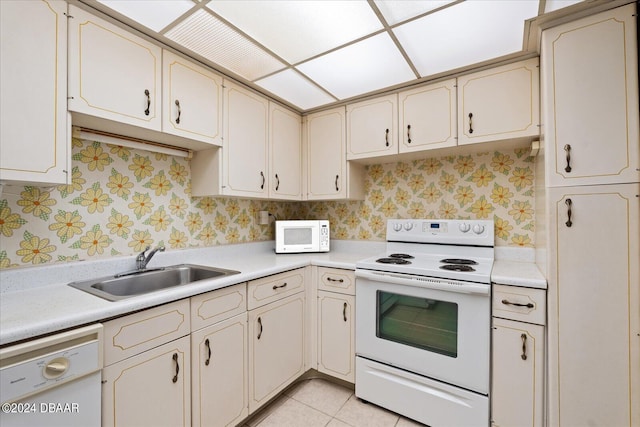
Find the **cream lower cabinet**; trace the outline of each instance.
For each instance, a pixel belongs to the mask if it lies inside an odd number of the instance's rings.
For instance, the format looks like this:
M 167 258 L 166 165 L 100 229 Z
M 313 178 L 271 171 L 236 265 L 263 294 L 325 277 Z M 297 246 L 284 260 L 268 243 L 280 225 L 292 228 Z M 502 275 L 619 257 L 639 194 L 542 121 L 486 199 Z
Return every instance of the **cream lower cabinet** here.
M 495 427 L 522 426 L 540 427 L 545 425 L 544 408 L 545 341 L 546 293 L 544 289 L 532 289 L 514 286 L 506 286 L 493 284 L 492 353 L 491 425 Z
M 353 383 L 355 382 L 355 276 L 354 271 L 350 270 L 322 267 L 317 267 L 318 294 L 317 303 L 317 367 L 318 371 L 343 380 Z
M 305 372 L 305 343 L 304 339 L 305 321 L 305 292 L 301 292 L 249 311 L 249 412 L 251 413 L 266 403 L 273 397 Z
M 355 383 L 355 296 L 323 291 L 318 291 L 318 371 L 349 382 Z
M 547 193 L 549 216 L 549 256 L 548 260 L 549 304 L 549 426 L 640 426 L 640 242 L 640 183 L 629 184 L 548 188 Z
M 236 425 L 248 415 L 248 356 L 246 294 L 246 284 L 243 283 L 192 297 L 191 302 L 191 322 L 193 331 L 191 335 L 192 355 L 192 426 L 220 427 Z
M 104 323 L 104 357 L 105 367 L 102 374 L 102 426 L 183 426 L 191 424 L 191 401 L 190 342 L 189 333 L 190 325 L 188 300 L 183 300 L 112 320 Z
M 4 183 L 18 182 L 24 184 L 47 185 L 67 183 L 71 149 L 71 136 L 67 123 L 66 101 L 67 83 L 67 3 L 62 0 L 44 1 L 0 1 L 0 8 L 0 68 L 0 112 L 0 180 Z
M 638 108 L 638 70 L 636 28 L 636 4 L 629 5 L 597 14 L 543 31 L 541 48 L 543 108 L 548 161 L 546 171 L 547 185 L 551 187 L 636 182 L 640 181 L 640 156 Z
M 526 60 L 459 77 L 458 82 L 458 145 L 519 138 L 534 138 L 540 135 L 539 79 L 538 58 Z
M 248 415 L 247 395 L 248 387 L 247 362 L 247 312 L 192 333 L 192 383 L 193 421 L 192 426 L 234 426 Z

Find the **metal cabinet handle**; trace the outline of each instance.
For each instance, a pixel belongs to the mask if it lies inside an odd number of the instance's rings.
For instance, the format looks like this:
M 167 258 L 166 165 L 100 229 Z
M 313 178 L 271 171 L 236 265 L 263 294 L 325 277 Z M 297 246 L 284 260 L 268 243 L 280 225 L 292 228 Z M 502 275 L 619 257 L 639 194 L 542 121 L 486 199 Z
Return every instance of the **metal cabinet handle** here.
M 208 353 L 207 358 L 205 361 L 205 365 L 207 366 L 210 364 L 211 354 L 210 342 L 209 339 L 206 339 L 205 341 L 205 345 L 207 349 Z
M 262 324 L 261 317 L 258 317 L 257 321 L 260 328 L 257 337 L 258 341 L 260 339 L 263 331 L 263 326 Z
M 145 89 L 144 94 L 146 95 L 147 99 L 147 107 L 145 111 L 144 112 L 146 116 L 149 116 L 150 112 L 150 103 L 151 105 L 150 93 L 148 89 Z
M 531 303 L 524 304 L 522 303 L 517 303 L 511 302 L 505 299 L 504 298 L 501 302 L 506 305 L 511 305 L 521 307 L 533 308 L 535 304 Z
M 278 288 L 283 288 L 287 286 L 287 285 L 286 281 L 284 284 L 280 285 L 273 285 L 272 289 L 275 290 L 280 289 Z
M 469 116 L 469 132 L 470 134 L 473 133 L 472 121 L 473 115 L 472 113 L 469 113 L 468 118 Z
M 176 353 L 174 353 L 172 357 L 172 358 L 175 363 L 176 367 L 175 374 L 173 377 L 172 382 L 175 383 L 178 381 L 178 375 L 180 370 L 178 358 L 178 354 Z
M 327 281 L 333 282 L 337 282 L 342 283 L 344 282 L 344 279 L 336 279 L 329 277 L 327 277 Z
M 568 173 L 570 173 L 572 169 L 570 165 L 571 158 L 570 154 L 571 150 L 571 146 L 570 144 L 566 144 L 564 147 L 564 150 L 566 154 L 566 160 L 567 166 L 565 167 L 565 171 Z
M 568 197 L 565 201 L 565 203 L 568 209 L 567 216 L 568 214 L 568 219 L 565 223 L 565 224 L 567 227 L 571 227 L 572 225 L 572 219 L 571 221 L 572 213 L 572 200 L 569 198 Z
M 175 103 L 176 107 L 177 105 L 178 112 L 176 120 L 175 119 L 176 124 L 180 124 L 181 110 L 179 99 L 178 101 L 176 98 Z
M 278 174 L 275 174 L 276 181 L 276 185 L 275 190 L 278 191 L 280 182 Z
M 389 144 L 389 129 L 386 129 L 385 134 L 385 144 L 388 148 Z
M 411 128 L 411 125 L 407 125 L 407 141 L 410 145 L 411 141 L 412 143 L 411 138 L 410 132 Z
M 335 182 L 335 187 L 337 193 L 339 190 L 338 182 L 339 178 L 339 175 L 336 175 Z
M 343 306 L 343 318 L 346 323 L 347 321 L 346 311 L 347 309 L 347 303 L 345 302 Z
M 527 354 L 526 356 L 527 349 L 527 345 L 526 347 L 527 342 L 527 338 L 526 334 L 522 333 L 521 335 L 522 343 L 522 352 L 521 356 L 522 360 L 527 360 Z
M 265 181 L 265 176 L 262 170 L 260 173 L 260 175 L 262 179 L 262 183 L 260 187 L 262 189 L 264 189 Z

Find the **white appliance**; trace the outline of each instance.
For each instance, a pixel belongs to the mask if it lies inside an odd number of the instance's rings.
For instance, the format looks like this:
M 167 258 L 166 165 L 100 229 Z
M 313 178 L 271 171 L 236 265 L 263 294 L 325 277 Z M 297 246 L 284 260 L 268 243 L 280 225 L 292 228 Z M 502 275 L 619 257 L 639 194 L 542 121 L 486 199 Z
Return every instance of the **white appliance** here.
M 0 414 L 0 423 L 3 427 L 24 426 L 60 426 L 71 427 L 76 426 L 89 427 L 101 425 L 101 384 L 102 352 L 102 325 L 97 324 L 11 346 L 0 350 L 0 399 L 2 403 Z
M 387 244 L 385 253 L 356 263 L 356 396 L 431 426 L 449 425 L 485 426 L 489 423 L 490 322 L 490 278 L 494 256 L 494 221 L 476 220 L 410 220 L 390 219 L 387 223 Z
M 330 226 L 328 220 L 281 220 L 275 222 L 275 239 L 276 243 L 275 252 L 280 253 L 326 252 L 330 251 Z

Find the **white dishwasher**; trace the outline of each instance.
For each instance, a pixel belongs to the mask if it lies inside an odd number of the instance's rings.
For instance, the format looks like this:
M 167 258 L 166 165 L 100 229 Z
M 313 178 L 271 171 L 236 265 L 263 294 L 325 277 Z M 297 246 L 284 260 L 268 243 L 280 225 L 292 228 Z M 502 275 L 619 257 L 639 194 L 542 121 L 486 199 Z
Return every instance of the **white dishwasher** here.
M 102 352 L 102 324 L 96 324 L 37 339 L 0 349 L 0 399 L 1 403 L 0 422 L 1 427 L 20 426 L 81 426 L 86 427 L 101 426 L 101 371 L 103 363 Z

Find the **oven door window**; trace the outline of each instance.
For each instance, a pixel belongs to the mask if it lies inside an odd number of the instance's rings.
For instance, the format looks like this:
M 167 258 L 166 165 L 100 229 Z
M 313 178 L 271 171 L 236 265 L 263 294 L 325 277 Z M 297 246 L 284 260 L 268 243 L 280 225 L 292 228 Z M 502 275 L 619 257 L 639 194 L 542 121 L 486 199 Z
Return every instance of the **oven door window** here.
M 377 329 L 376 334 L 378 338 L 422 349 L 451 357 L 457 357 L 458 314 L 458 305 L 451 302 L 404 295 L 381 291 L 377 291 L 377 308 L 376 313 Z

